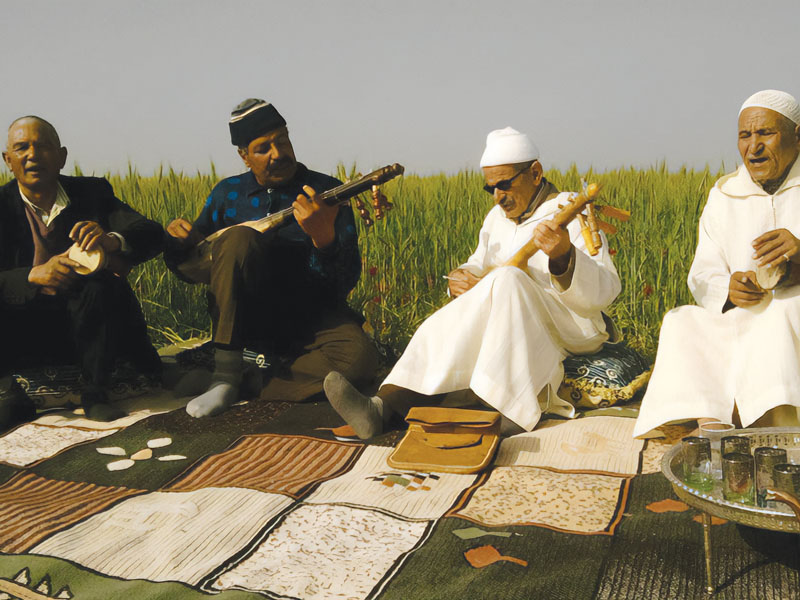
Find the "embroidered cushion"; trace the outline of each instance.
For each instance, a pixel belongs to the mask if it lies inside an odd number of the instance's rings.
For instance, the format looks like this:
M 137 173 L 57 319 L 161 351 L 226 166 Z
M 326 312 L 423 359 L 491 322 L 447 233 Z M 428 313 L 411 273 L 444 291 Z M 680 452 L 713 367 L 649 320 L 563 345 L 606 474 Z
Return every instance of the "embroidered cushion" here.
M 30 399 L 32 399 L 39 410 L 71 405 L 80 406 L 80 392 L 83 386 L 83 380 L 78 367 L 69 365 L 30 368 L 22 370 L 13 376 Z M 108 393 L 110 400 L 114 401 L 145 394 L 158 384 L 148 377 L 137 372 L 127 363 L 119 363 L 112 372 Z
M 651 366 L 645 358 L 622 342 L 612 343 L 608 342 L 597 352 L 590 355 L 575 355 L 567 357 L 563 362 L 564 372 L 564 379 L 558 395 L 580 408 L 602 408 L 631 401 L 636 394 L 645 387 L 651 373 Z

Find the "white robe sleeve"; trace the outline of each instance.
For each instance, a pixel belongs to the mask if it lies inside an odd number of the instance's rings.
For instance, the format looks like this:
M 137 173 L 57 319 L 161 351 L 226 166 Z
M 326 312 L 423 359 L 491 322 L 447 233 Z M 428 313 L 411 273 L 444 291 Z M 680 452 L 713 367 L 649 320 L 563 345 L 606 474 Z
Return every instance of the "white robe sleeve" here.
M 566 289 L 562 289 L 551 274 L 551 282 L 554 290 L 563 304 L 581 316 L 590 318 L 610 305 L 621 291 L 621 283 L 615 267 L 608 252 L 608 245 L 605 236 L 601 231 L 603 244 L 596 256 L 591 257 L 588 253 L 577 221 L 573 221 L 568 227 L 570 234 L 571 240 L 576 249 L 574 270 L 570 286 Z
M 479 233 L 478 244 L 473 254 L 462 264 L 457 268 L 467 270 L 479 277 L 483 276 L 488 269 L 486 262 L 486 257 L 490 236 L 492 211 L 486 217 Z
M 716 313 L 721 313 L 728 297 L 731 272 L 722 247 L 715 239 L 715 220 L 714 216 L 718 201 L 715 197 L 716 190 L 712 190 L 699 221 L 698 240 L 696 252 L 688 276 L 688 286 L 697 303 L 701 306 Z

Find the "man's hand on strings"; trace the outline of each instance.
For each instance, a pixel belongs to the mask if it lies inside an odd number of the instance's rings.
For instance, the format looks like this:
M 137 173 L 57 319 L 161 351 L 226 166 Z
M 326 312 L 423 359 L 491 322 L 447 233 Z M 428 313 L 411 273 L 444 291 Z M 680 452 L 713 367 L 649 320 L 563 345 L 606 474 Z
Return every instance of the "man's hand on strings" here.
M 536 226 L 533 233 L 533 237 L 538 247 L 552 259 L 554 260 L 568 255 L 572 246 L 567 230 L 552 221 L 543 221 Z
M 533 235 L 534 240 L 539 248 L 550 257 L 551 268 L 555 266 L 556 274 L 564 272 L 567 268 L 572 244 L 569 237 L 569 234 L 565 228 L 557 225 L 554 221 L 550 220 L 541 222 L 535 227 Z
M 316 248 L 321 249 L 330 245 L 335 239 L 335 230 L 334 225 L 339 206 L 329 206 L 324 202 L 318 202 L 316 190 L 306 185 L 303 189 L 306 195 L 299 194 L 293 205 L 295 219 L 303 230 L 311 239 Z
M 447 277 L 449 281 L 449 287 L 450 295 L 454 298 L 464 293 L 476 285 L 480 281 L 481 277 L 476 276 L 467 270 L 458 268 L 450 272 Z
M 764 266 L 768 264 L 775 265 L 790 261 L 795 262 L 800 261 L 800 241 L 791 232 L 786 229 L 778 229 L 762 234 L 751 243 L 755 251 L 753 257 L 757 262 L 758 266 Z
M 744 308 L 756 305 L 761 301 L 767 292 L 758 285 L 754 271 L 736 272 L 732 274 L 730 279 L 728 299 L 733 305 Z
M 202 240 L 202 235 L 195 229 L 193 227 L 192 223 L 182 218 L 178 218 L 169 223 L 166 229 L 167 233 L 172 237 L 187 245 L 194 245 L 198 243 Z
M 110 253 L 119 251 L 121 247 L 121 243 L 118 237 L 107 234 L 103 228 L 97 223 L 93 221 L 80 221 L 75 224 L 70 232 L 69 236 L 82 250 L 91 251 L 100 246 L 105 252 Z

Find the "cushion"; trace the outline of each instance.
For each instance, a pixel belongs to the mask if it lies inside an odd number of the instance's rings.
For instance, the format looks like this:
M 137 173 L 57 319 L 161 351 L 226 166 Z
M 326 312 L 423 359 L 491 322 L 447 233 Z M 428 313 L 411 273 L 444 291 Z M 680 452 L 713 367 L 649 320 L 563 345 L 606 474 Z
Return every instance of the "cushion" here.
M 38 410 L 71 405 L 80 406 L 80 393 L 83 386 L 83 380 L 78 367 L 71 365 L 61 365 L 30 368 L 15 373 L 14 377 L 28 397 L 32 399 Z M 137 372 L 128 363 L 119 363 L 112 372 L 110 386 L 108 390 L 109 399 L 114 401 L 145 394 L 158 384 L 147 376 Z
M 564 379 L 558 395 L 579 408 L 602 408 L 631 401 L 638 392 L 643 389 L 649 379 L 651 372 L 650 364 L 645 358 L 622 342 L 611 343 L 607 341 L 598 352 L 590 355 L 573 355 L 566 358 L 563 363 L 564 371 Z

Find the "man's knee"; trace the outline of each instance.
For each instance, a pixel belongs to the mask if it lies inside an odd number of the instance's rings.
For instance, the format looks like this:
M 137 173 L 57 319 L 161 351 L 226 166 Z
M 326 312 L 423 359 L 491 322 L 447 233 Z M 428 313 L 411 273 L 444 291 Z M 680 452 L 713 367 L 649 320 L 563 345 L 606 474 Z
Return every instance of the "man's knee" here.
M 493 296 L 507 299 L 521 293 L 529 294 L 533 288 L 540 289 L 539 285 L 533 285 L 533 281 L 527 273 L 516 267 L 507 266 L 496 268 L 490 273 L 492 290 Z
M 117 310 L 119 299 L 124 297 L 126 289 L 122 289 L 127 286 L 123 279 L 109 274 L 102 274 L 97 276 L 91 277 L 82 282 L 77 294 L 80 306 L 84 309 L 97 310 Z
M 353 323 L 338 327 L 339 339 L 326 345 L 324 351 L 333 367 L 351 381 L 355 383 L 362 383 L 371 381 L 374 377 L 378 364 L 378 354 L 374 344 L 357 324 Z
M 530 282 L 531 280 L 529 275 L 520 268 L 509 266 L 495 268 L 491 273 L 494 278 L 494 286 L 506 286 L 517 287 L 521 284 Z
M 249 227 L 243 226 L 235 226 L 224 231 L 213 243 L 213 253 L 215 261 L 221 258 L 227 260 L 243 261 L 250 256 L 252 256 L 254 251 L 258 248 L 261 234 L 257 231 Z

